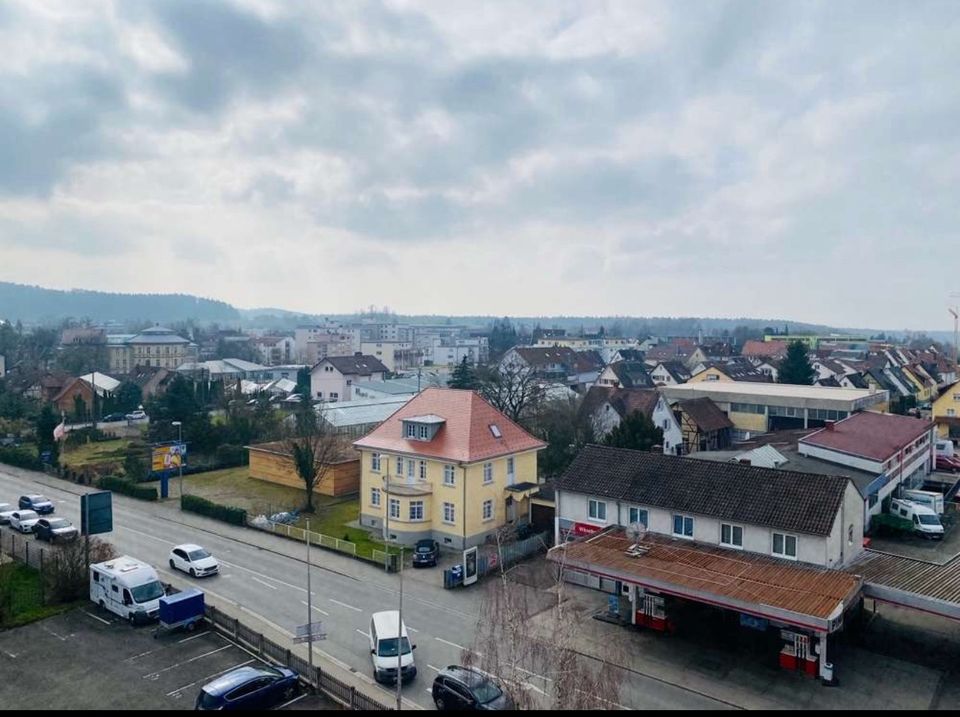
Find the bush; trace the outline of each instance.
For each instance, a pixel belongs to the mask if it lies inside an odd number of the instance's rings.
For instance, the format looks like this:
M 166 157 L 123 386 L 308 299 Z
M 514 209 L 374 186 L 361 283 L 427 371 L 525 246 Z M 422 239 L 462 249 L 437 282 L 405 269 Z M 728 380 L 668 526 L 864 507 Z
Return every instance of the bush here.
M 220 505 L 198 496 L 190 495 L 181 496 L 181 509 L 193 512 L 236 525 L 246 525 L 246 510 L 233 507 Z
M 231 444 L 225 444 L 218 447 L 215 453 L 216 461 L 222 467 L 236 467 L 244 464 L 245 451 L 242 446 Z
M 100 478 L 97 482 L 98 487 L 105 490 L 109 490 L 142 500 L 153 501 L 158 500 L 157 488 L 153 487 L 142 486 L 133 482 L 117 476 L 105 476 Z
M 65 443 L 68 447 L 74 447 L 82 445 L 88 442 L 102 442 L 115 440 L 115 436 L 106 433 L 98 429 L 94 429 L 90 427 L 78 429 L 69 431 L 66 436 Z
M 148 465 L 138 452 L 128 452 L 124 461 L 124 472 L 127 479 L 134 482 L 145 481 L 148 477 Z
M 0 463 L 4 463 L 20 468 L 38 471 L 43 471 L 43 463 L 33 450 L 25 448 L 9 447 L 0 448 Z

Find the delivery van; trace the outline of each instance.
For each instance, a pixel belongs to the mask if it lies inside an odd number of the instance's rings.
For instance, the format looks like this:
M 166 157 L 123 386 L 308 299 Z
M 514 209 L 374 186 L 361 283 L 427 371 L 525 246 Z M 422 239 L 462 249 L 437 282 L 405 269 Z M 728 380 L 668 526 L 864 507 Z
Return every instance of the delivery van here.
M 926 537 L 936 539 L 943 539 L 944 529 L 938 515 L 930 508 L 901 498 L 891 500 L 890 507 L 890 513 L 910 521 L 913 525 L 914 533 Z
M 115 559 L 90 565 L 90 600 L 133 624 L 150 621 L 157 619 L 159 611 L 159 598 L 164 595 L 164 589 L 154 568 L 147 564 L 132 557 L 124 556 Z
M 907 500 L 927 507 L 931 509 L 939 515 L 943 515 L 944 511 L 944 496 L 940 493 L 934 491 L 918 490 L 903 490 L 900 495 Z
M 399 662 L 402 683 L 415 678 L 417 673 L 412 651 L 417 647 L 410 644 L 406 628 L 398 611 L 384 611 L 372 614 L 369 630 L 370 646 L 374 676 L 377 682 L 396 684 L 398 663 Z

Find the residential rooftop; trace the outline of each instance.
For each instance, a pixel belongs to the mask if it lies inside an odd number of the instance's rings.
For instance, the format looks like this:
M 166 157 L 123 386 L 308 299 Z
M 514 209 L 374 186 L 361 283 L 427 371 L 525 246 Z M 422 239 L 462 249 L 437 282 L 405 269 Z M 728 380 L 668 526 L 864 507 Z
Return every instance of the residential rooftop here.
M 928 420 L 900 415 L 865 411 L 831 424 L 801 439 L 798 443 L 799 447 L 811 446 L 878 461 L 884 461 L 931 430 L 935 425 Z

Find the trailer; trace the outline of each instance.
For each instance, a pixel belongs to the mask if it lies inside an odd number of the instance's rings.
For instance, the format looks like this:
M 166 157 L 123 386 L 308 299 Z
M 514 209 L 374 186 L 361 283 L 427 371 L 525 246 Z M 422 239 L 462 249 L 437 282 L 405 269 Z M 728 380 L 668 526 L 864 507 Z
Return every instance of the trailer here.
M 204 593 L 194 588 L 189 589 L 159 598 L 159 623 L 154 632 L 154 638 L 158 637 L 162 633 L 182 628 L 193 632 L 197 623 L 203 619 L 205 611 Z

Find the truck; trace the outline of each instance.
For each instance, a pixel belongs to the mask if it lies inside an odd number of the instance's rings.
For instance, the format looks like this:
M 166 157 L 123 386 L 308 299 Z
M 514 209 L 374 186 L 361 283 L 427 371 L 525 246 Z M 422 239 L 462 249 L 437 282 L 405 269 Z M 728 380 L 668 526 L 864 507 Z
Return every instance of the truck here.
M 90 585 L 90 600 L 101 607 L 118 615 L 132 624 L 136 624 L 156 620 L 159 615 L 159 600 L 166 593 L 155 569 L 150 565 L 130 556 L 122 556 L 114 559 L 90 565 L 89 571 Z
M 944 495 L 938 492 L 922 490 L 902 490 L 901 495 L 906 500 L 928 507 L 939 515 L 944 515 Z
M 926 538 L 943 539 L 944 529 L 936 512 L 928 507 L 902 498 L 890 500 L 890 512 L 912 523 L 914 533 Z
M 197 623 L 203 619 L 205 610 L 204 593 L 194 587 L 159 598 L 159 624 L 153 635 L 156 637 L 162 632 L 183 628 L 192 631 Z

